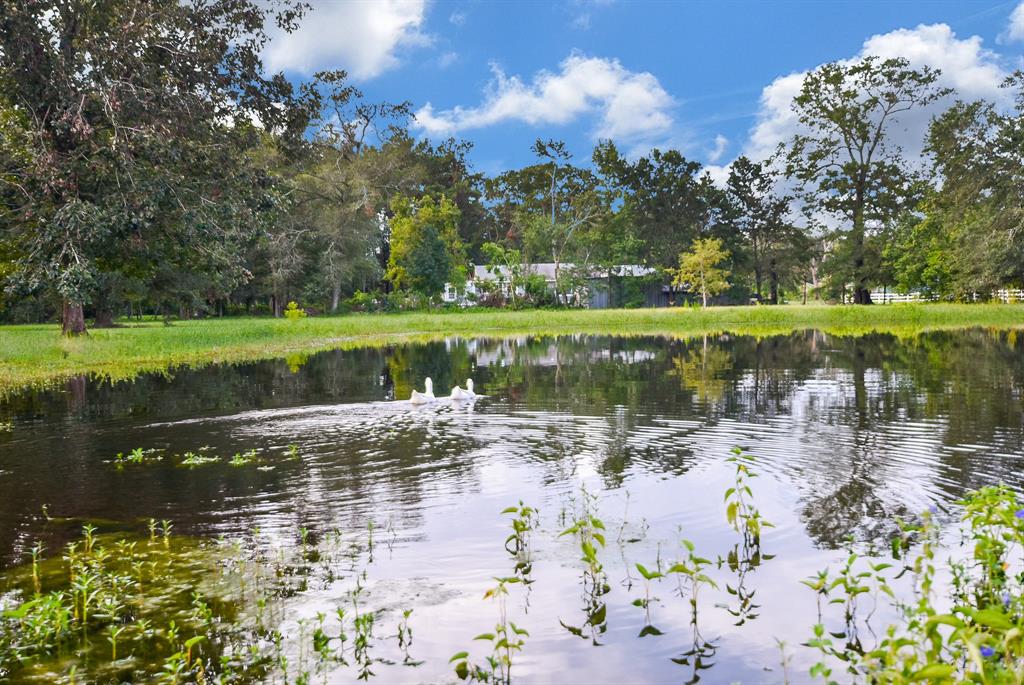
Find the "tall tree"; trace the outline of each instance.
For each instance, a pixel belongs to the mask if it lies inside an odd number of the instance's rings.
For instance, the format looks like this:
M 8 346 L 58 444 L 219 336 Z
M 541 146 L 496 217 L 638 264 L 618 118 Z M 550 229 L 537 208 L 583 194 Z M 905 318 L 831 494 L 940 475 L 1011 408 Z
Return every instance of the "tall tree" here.
M 931 268 L 921 274 L 923 280 L 928 279 L 942 293 L 964 298 L 978 292 L 985 297 L 993 290 L 1010 285 L 1024 286 L 1024 72 L 1018 71 L 1006 80 L 1003 87 L 1015 91 L 1015 108 L 1010 111 L 1001 111 L 991 102 L 957 103 L 931 123 L 927 148 L 931 152 L 939 184 L 920 208 L 923 220 L 911 229 L 908 251 L 921 256 Z
M 524 256 L 531 261 L 549 259 L 555 264 L 555 281 L 560 283 L 564 264 L 570 260 L 584 269 L 593 259 L 589 232 L 602 222 L 609 210 L 606 196 L 600 192 L 598 178 L 589 170 L 571 164 L 571 155 L 561 141 L 537 139 L 532 149 L 543 162 L 501 174 L 487 184 L 488 197 L 494 202 L 499 224 L 503 225 L 505 237 L 510 243 L 522 245 Z
M 777 174 L 763 164 L 742 156 L 731 164 L 727 185 L 728 196 L 734 212 L 734 221 L 745 240 L 754 274 L 756 295 L 761 298 L 764 283 L 768 284 L 769 300 L 772 304 L 778 304 L 780 283 L 789 280 L 804 258 L 807 245 L 806 236 L 787 219 L 792 198 L 776 193 Z
M 305 127 L 305 114 L 290 85 L 281 75 L 265 79 L 259 56 L 266 39 L 264 27 L 268 18 L 291 29 L 302 6 L 278 2 L 279 13 L 254 0 L 158 0 L 141 4 L 125 0 L 46 0 L 35 2 L 0 0 L 0 91 L 25 126 L 32 158 L 8 180 L 24 190 L 23 196 L 8 193 L 2 228 L 19 250 L 18 276 L 28 285 L 53 287 L 62 300 L 64 333 L 75 334 L 85 331 L 83 306 L 94 295 L 104 259 L 111 263 L 137 259 L 151 266 L 171 253 L 186 262 L 189 254 L 221 274 L 246 278 L 234 247 L 259 221 L 259 214 L 273 205 L 258 174 L 237 155 L 255 138 L 253 120 L 266 130 L 296 133 Z
M 676 257 L 698 237 L 718 237 L 729 243 L 735 241 L 724 218 L 726 206 L 724 192 L 716 187 L 699 163 L 687 159 L 676 150 L 654 150 L 647 156 L 631 161 L 623 157 L 612 142 L 606 141 L 596 147 L 593 157 L 595 167 L 608 184 L 621 191 L 621 212 L 625 215 L 642 247 L 635 256 L 637 260 L 664 267 L 674 264 Z
M 891 223 L 918 200 L 919 185 L 913 182 L 916 175 L 904 159 L 899 145 L 893 138 L 893 129 L 904 113 L 926 106 L 950 92 L 936 84 L 940 72 L 930 68 L 912 69 L 904 58 L 881 59 L 871 56 L 853 63 L 836 62 L 824 65 L 807 75 L 792 105 L 803 130 L 792 138 L 786 155 L 786 175 L 798 182 L 808 212 L 826 215 L 839 224 L 843 238 L 842 261 L 833 272 L 837 278 L 852 281 L 854 303 L 871 304 L 872 262 L 879 263 L 868 254 L 867 234 Z

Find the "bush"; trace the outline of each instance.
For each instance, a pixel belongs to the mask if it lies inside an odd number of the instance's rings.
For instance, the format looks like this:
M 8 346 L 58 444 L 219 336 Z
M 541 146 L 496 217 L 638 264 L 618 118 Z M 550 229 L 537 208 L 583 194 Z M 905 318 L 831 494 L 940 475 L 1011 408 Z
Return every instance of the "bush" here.
M 527 296 L 534 306 L 546 306 L 555 304 L 555 300 L 554 293 L 550 290 L 544 277 L 538 274 L 530 274 L 525 278 L 524 287 Z
M 344 306 L 348 311 L 361 312 L 371 312 L 379 310 L 379 303 L 381 296 L 380 291 L 366 292 L 357 290 L 352 296 L 345 301 Z
M 306 318 L 307 314 L 305 310 L 299 307 L 295 301 L 290 301 L 287 306 L 284 312 L 285 318 L 289 320 L 294 321 L 299 319 Z
M 1013 491 L 999 485 L 971 493 L 959 503 L 963 508 L 959 543 L 945 541 L 931 512 L 925 513 L 920 524 L 902 526 L 903 536 L 893 541 L 892 559 L 874 558 L 852 554 L 837 574 L 823 571 L 803 582 L 831 604 L 841 607 L 839 623 L 848 627 L 836 634 L 819 622 L 807 646 L 819 651 L 821 658 L 810 673 L 832 683 L 833 669 L 841 669 L 870 683 L 957 682 L 1020 683 L 1024 673 L 1024 576 L 1019 555 L 1024 543 L 1024 505 Z M 897 620 L 887 625 L 873 625 L 874 606 L 882 596 L 889 596 Z M 872 646 L 850 638 L 859 620 L 877 638 Z M 910 597 L 899 601 L 891 583 L 901 578 L 910 584 Z

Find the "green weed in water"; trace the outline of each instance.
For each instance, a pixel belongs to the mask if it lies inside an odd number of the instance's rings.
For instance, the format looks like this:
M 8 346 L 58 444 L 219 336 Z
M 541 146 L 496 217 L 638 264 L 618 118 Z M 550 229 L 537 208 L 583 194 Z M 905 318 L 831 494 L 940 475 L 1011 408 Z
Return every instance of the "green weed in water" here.
M 214 455 L 208 455 L 199 453 L 187 452 L 181 456 L 179 466 L 193 468 L 219 462 L 220 458 Z
M 598 549 L 604 549 L 606 543 L 604 522 L 596 516 L 597 504 L 597 497 L 583 488 L 581 491 L 579 511 L 574 501 L 570 513 L 572 524 L 560 533 L 559 537 L 573 535 L 578 541 L 582 555 L 581 560 L 585 565 L 581 575 L 581 582 L 584 620 L 581 625 L 575 625 L 559 620 L 562 627 L 575 636 L 590 640 L 594 646 L 601 644 L 598 638 L 607 631 L 607 605 L 604 598 L 611 590 L 604 567 L 598 556 Z

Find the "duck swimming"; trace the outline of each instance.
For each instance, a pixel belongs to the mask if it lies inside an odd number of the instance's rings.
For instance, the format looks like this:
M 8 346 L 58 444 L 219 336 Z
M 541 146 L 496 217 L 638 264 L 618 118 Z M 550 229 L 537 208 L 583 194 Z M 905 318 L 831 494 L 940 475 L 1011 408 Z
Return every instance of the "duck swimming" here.
M 474 383 L 472 379 L 468 379 L 466 382 L 466 389 L 456 386 L 452 389 L 450 397 L 454 401 L 462 401 L 474 399 L 478 396 L 474 391 Z
M 434 402 L 436 398 L 434 396 L 432 379 L 428 377 L 425 380 L 425 392 L 422 393 L 416 390 L 411 391 L 410 404 L 426 404 Z

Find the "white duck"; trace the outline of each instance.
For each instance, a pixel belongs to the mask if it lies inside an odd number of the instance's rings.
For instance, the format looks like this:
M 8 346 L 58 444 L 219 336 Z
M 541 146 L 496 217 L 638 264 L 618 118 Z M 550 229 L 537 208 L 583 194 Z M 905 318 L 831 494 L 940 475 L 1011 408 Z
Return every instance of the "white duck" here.
M 414 389 L 411 394 L 410 401 L 411 404 L 427 404 L 435 401 L 432 379 L 428 377 L 425 380 L 425 392 L 421 393 Z
M 478 396 L 474 391 L 474 384 L 472 379 L 468 379 L 466 382 L 466 390 L 456 385 L 451 392 L 451 400 L 456 401 L 462 401 L 474 399 Z

